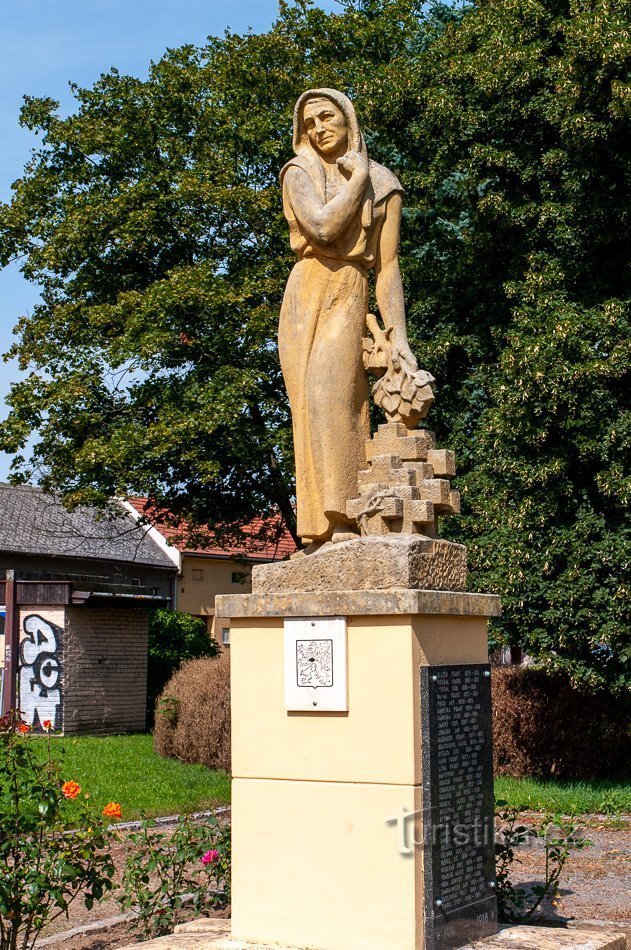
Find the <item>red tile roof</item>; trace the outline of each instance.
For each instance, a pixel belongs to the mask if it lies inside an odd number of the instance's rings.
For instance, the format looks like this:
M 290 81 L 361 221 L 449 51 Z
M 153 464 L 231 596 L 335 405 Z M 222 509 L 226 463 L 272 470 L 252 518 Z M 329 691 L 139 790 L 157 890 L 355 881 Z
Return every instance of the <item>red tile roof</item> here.
M 146 497 L 129 497 L 128 502 L 141 516 L 145 516 L 148 522 L 152 524 L 168 542 L 182 553 L 231 558 L 259 560 L 280 560 L 294 553 L 298 548 L 279 515 L 265 519 L 258 517 L 239 529 L 246 537 L 241 545 L 227 542 L 224 546 L 211 545 L 200 547 L 187 545 L 187 529 L 185 523 L 174 525 L 158 523 L 160 512 L 151 508 Z

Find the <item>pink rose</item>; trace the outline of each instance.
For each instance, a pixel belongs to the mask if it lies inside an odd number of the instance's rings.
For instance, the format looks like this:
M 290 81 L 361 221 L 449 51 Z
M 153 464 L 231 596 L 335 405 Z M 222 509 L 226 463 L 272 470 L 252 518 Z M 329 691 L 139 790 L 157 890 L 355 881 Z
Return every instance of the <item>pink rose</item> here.
M 211 849 L 204 854 L 201 859 L 201 863 L 206 866 L 215 863 L 219 858 L 219 853 L 217 850 Z

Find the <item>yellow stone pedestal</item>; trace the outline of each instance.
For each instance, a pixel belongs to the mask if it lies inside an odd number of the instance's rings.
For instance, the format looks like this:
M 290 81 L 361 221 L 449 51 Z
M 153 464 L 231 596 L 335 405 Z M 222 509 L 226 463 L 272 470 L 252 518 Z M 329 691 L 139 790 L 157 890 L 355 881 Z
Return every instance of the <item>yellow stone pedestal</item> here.
M 232 940 L 322 950 L 423 950 L 425 914 L 423 848 L 413 844 L 422 841 L 423 769 L 420 692 L 422 667 L 487 663 L 487 618 L 499 612 L 499 599 L 488 595 L 404 590 L 234 595 L 219 597 L 218 612 L 231 620 L 233 827 Z M 284 701 L 284 617 L 322 618 L 345 616 L 347 625 L 348 712 L 288 712 Z

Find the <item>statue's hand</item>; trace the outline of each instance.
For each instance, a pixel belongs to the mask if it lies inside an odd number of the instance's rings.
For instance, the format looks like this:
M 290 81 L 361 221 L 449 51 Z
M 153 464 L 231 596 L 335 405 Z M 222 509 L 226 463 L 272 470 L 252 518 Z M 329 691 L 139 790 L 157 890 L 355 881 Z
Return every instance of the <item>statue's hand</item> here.
M 391 357 L 394 368 L 398 370 L 402 365 L 412 375 L 418 371 L 418 363 L 411 350 L 407 339 L 395 336 L 392 340 L 392 346 Z
M 368 163 L 365 157 L 359 151 L 351 150 L 336 160 L 337 164 L 341 171 L 355 178 L 363 179 L 364 181 L 368 181 Z

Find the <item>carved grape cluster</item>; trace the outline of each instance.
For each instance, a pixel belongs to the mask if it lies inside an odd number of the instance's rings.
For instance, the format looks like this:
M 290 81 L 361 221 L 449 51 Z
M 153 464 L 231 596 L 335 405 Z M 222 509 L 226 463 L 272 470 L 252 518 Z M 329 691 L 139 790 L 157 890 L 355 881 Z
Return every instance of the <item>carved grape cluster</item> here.
M 426 417 L 434 400 L 434 393 L 431 384 L 435 381 L 431 374 L 423 370 L 412 371 L 402 360 L 395 364 L 392 357 L 391 329 L 384 330 L 380 327 L 374 314 L 367 314 L 367 326 L 372 336 L 363 339 L 363 360 L 365 369 L 378 377 L 372 388 L 374 402 L 384 411 L 388 422 L 401 422 L 409 429 L 415 428 L 420 420 Z

